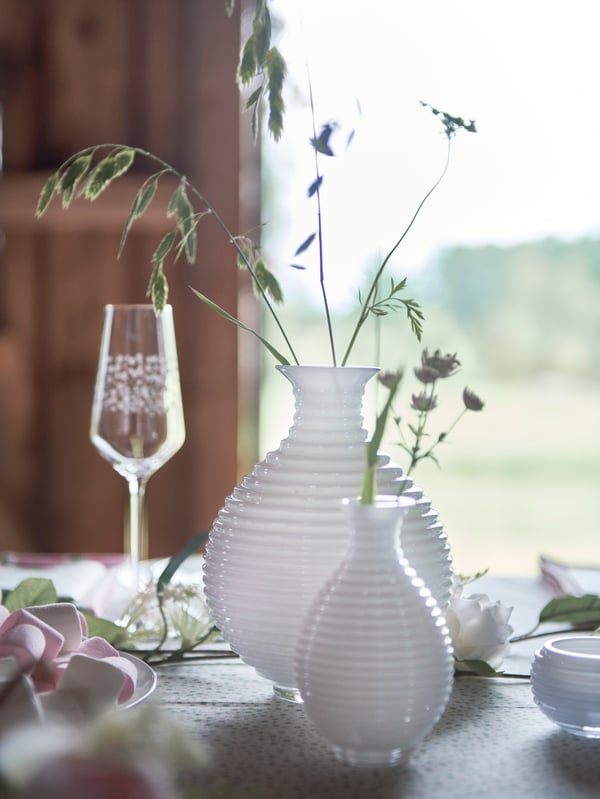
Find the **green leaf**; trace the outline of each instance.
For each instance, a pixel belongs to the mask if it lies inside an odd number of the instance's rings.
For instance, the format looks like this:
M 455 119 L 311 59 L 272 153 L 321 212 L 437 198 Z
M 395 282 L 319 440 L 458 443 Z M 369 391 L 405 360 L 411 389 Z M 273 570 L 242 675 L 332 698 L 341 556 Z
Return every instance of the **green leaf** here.
M 327 156 L 334 156 L 334 153 L 330 146 L 329 142 L 331 135 L 333 132 L 333 126 L 327 122 L 322 128 L 318 137 L 314 137 L 310 139 L 310 143 L 315 151 Z
M 589 594 L 580 597 L 570 596 L 553 599 L 541 611 L 539 617 L 539 624 L 550 622 L 564 622 L 573 624 L 586 623 L 600 623 L 600 596 Z
M 88 637 L 98 636 L 103 638 L 111 644 L 117 647 L 126 643 L 129 637 L 127 630 L 111 621 L 101 618 L 95 616 L 86 612 L 83 612 L 88 628 Z
M 289 365 L 289 360 L 284 356 L 262 336 L 255 330 L 246 325 L 219 306 L 199 291 L 192 289 L 195 295 L 210 308 L 216 312 L 225 319 L 231 322 L 241 329 L 251 333 L 259 340 L 280 364 L 285 365 Z
M 263 84 L 261 84 L 256 90 L 251 93 L 247 100 L 245 104 L 245 110 L 249 110 L 251 108 L 256 106 L 259 102 L 262 96 L 263 90 Z
M 316 233 L 312 233 L 302 242 L 295 252 L 293 256 L 297 256 L 306 251 L 310 246 L 316 237 Z
M 226 12 L 227 16 L 231 17 L 233 14 L 234 9 L 235 5 L 235 0 L 225 0 Z
M 308 192 L 308 196 L 309 198 L 319 191 L 323 182 L 323 176 L 319 176 L 309 187 Z
M 37 578 L 34 577 L 25 579 L 21 582 L 4 598 L 3 603 L 10 612 L 20 609 L 36 605 L 52 604 L 57 602 L 58 598 L 56 590 L 52 581 L 45 578 Z
M 188 263 L 194 263 L 196 255 L 196 233 L 195 229 L 196 225 L 193 208 L 186 191 L 185 182 L 181 181 L 171 198 L 167 211 L 167 217 L 175 216 Z
M 280 139 L 283 132 L 283 118 L 285 107 L 282 91 L 286 73 L 286 63 L 278 49 L 273 46 L 268 52 L 266 56 L 264 65 L 265 71 L 268 77 L 267 84 L 267 89 L 269 112 L 268 128 L 276 142 Z
M 254 42 L 254 34 L 251 34 L 246 41 L 243 48 L 238 69 L 238 80 L 242 87 L 249 85 L 255 77 L 257 70 L 257 66 Z
M 172 230 L 162 238 L 153 255 L 152 259 L 154 264 L 161 267 L 166 257 L 172 248 L 176 239 L 177 234 L 175 230 Z
M 45 212 L 53 197 L 59 181 L 60 175 L 60 170 L 56 170 L 46 181 L 40 193 L 35 214 L 37 218 L 41 217 Z
M 253 272 L 256 280 L 267 294 L 272 298 L 274 302 L 279 304 L 283 302 L 283 293 L 280 285 L 275 276 L 266 266 L 262 259 L 257 259 L 253 266 Z M 254 286 L 256 292 L 260 297 L 260 291 Z
M 391 409 L 393 400 L 400 384 L 402 375 L 401 372 L 397 372 L 390 387 L 386 401 L 382 410 L 377 417 L 374 433 L 368 444 L 367 451 L 367 464 L 370 466 L 376 466 L 379 461 L 379 452 L 387 420 L 388 415 Z
M 100 161 L 92 171 L 88 180 L 85 192 L 85 197 L 93 202 L 110 184 L 114 180 L 125 173 L 131 166 L 135 157 L 135 151 L 131 149 L 123 149 L 115 155 L 106 157 Z
M 160 575 L 157 581 L 157 592 L 162 593 L 165 587 L 170 581 L 182 563 L 204 545 L 208 539 L 209 534 L 207 530 L 193 536 L 182 550 L 175 555 L 171 557 L 162 573 Z
M 88 154 L 76 158 L 66 169 L 61 176 L 57 191 L 62 195 L 62 207 L 65 209 L 69 207 L 75 190 L 79 182 L 89 169 L 92 159 L 92 155 Z
M 488 677 L 499 677 L 503 676 L 503 672 L 497 671 L 486 662 L 481 660 L 460 660 L 456 662 L 463 664 L 471 671 L 481 676 Z
M 265 63 L 269 49 L 271 40 L 271 19 L 268 9 L 264 5 L 262 13 L 256 13 L 253 23 L 253 42 L 255 57 L 257 65 L 261 65 Z
M 154 178 L 140 187 L 134 199 L 122 233 L 118 254 L 120 258 L 130 230 L 135 220 L 141 217 L 146 211 L 155 195 L 158 186 L 159 176 L 155 176 Z
M 160 269 L 152 282 L 151 289 L 152 302 L 155 312 L 158 314 L 162 313 L 166 304 L 168 296 L 168 282 L 164 272 Z

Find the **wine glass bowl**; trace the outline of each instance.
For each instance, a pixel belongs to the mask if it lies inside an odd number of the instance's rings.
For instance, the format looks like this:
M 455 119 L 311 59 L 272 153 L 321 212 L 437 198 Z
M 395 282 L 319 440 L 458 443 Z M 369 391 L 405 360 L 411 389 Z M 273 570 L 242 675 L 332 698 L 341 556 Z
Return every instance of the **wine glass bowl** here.
M 129 536 L 126 546 L 129 553 L 134 583 L 138 582 L 139 562 L 147 555 L 143 508 L 146 483 L 150 476 L 180 449 L 186 439 L 172 311 L 168 305 L 157 315 L 151 305 L 106 305 L 91 419 L 90 438 L 97 450 L 129 484 L 130 502 Z

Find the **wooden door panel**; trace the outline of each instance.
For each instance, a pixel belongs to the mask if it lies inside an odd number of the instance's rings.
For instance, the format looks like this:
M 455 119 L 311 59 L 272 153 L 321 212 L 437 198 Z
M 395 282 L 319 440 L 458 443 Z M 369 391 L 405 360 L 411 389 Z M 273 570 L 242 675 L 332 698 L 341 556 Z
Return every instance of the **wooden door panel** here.
M 163 184 L 147 215 L 136 223 L 120 262 L 116 259 L 122 227 L 147 165 L 137 161 L 132 174 L 118 181 L 92 205 L 78 201 L 66 212 L 56 202 L 41 221 L 33 218 L 37 196 L 48 172 L 76 150 L 105 140 L 142 145 L 186 172 L 213 202 L 233 232 L 239 232 L 239 126 L 240 102 L 234 76 L 239 49 L 239 17 L 226 18 L 224 3 L 181 0 L 105 0 L 27 0 L 2 0 L 0 19 L 0 101 L 4 109 L 5 171 L 0 180 L 0 226 L 6 239 L 0 257 L 0 415 L 0 549 L 88 552 L 121 550 L 127 503 L 127 485 L 94 450 L 89 440 L 89 418 L 105 303 L 144 302 L 153 250 L 170 224 L 163 213 L 174 184 Z M 187 431 L 185 447 L 148 482 L 148 508 L 151 557 L 173 553 L 193 534 L 208 527 L 238 477 L 238 331 L 201 305 L 189 289 L 190 284 L 236 314 L 240 278 L 233 250 L 212 219 L 200 228 L 197 264 L 176 263 L 169 267 Z

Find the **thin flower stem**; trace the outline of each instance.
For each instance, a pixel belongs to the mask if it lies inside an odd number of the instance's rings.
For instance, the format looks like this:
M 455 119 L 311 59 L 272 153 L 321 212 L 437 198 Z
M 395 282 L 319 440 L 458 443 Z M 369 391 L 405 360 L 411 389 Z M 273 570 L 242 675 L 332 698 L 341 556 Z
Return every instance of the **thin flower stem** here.
M 314 153 L 316 180 L 317 213 L 318 231 L 319 275 L 320 286 L 325 314 L 333 366 L 337 366 L 337 362 L 331 317 L 325 282 L 322 228 L 322 214 L 320 184 L 320 177 L 318 154 L 315 146 Z M 307 74 L 313 133 L 313 137 L 316 142 L 317 138 L 315 120 L 314 100 L 310 72 L 307 65 Z
M 415 463 L 411 467 L 415 465 L 420 460 L 430 457 L 434 450 L 441 441 L 446 440 L 449 435 L 453 430 L 457 424 L 467 411 L 469 409 L 464 408 L 458 415 L 448 429 L 444 432 L 440 434 L 435 442 L 427 451 L 420 455 Z
M 426 457 L 433 448 L 430 449 L 428 453 L 423 454 L 419 454 L 422 439 L 424 434 L 429 412 L 425 410 L 419 411 L 418 424 L 414 444 L 410 451 L 411 459 L 408 469 L 408 473 L 411 474 L 413 470 L 420 460 Z M 430 384 L 429 399 L 432 401 L 435 389 L 436 381 L 434 381 Z
M 349 358 L 359 333 L 369 316 L 371 303 L 382 275 L 390 259 L 405 238 L 412 227 L 428 199 L 432 195 L 444 178 L 448 169 L 450 161 L 451 145 L 451 139 L 448 137 L 446 157 L 445 163 L 441 173 L 429 190 L 426 193 L 418 205 L 409 223 L 400 237 L 389 251 L 383 260 L 372 282 L 368 293 L 361 307 L 358 320 L 342 360 L 342 366 L 346 364 Z

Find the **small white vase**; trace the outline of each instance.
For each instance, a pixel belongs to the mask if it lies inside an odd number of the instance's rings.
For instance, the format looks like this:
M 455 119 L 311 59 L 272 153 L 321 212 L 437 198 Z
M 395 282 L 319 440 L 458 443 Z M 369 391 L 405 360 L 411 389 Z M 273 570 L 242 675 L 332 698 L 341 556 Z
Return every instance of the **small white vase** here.
M 453 681 L 453 654 L 451 642 L 442 612 L 429 591 L 404 559 L 398 544 L 398 525 L 412 503 L 408 498 L 378 497 L 375 505 L 362 505 L 355 501 L 345 501 L 344 508 L 352 534 L 347 555 L 318 593 L 309 609 L 300 633 L 296 654 L 296 675 L 307 715 L 341 761 L 357 766 L 390 766 L 405 760 L 437 722 L 446 707 Z

